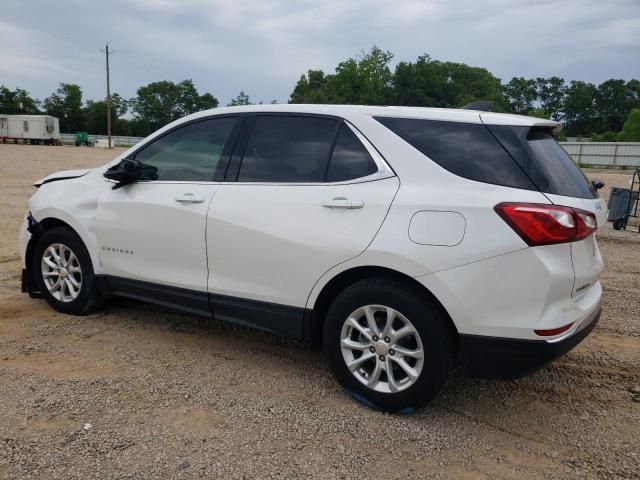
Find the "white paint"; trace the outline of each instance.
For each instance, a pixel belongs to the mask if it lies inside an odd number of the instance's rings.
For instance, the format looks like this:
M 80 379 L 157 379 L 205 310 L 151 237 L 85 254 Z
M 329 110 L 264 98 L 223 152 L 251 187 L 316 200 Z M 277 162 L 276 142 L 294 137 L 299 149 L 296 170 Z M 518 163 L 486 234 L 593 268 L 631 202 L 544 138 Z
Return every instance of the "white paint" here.
M 355 267 L 381 266 L 416 278 L 432 292 L 450 314 L 459 332 L 517 338 L 532 338 L 534 328 L 552 328 L 582 319 L 599 307 L 601 287 L 597 279 L 601 263 L 595 239 L 574 244 L 531 248 L 492 210 L 500 202 L 558 203 L 596 212 L 600 223 L 607 207 L 594 201 L 555 196 L 464 179 L 443 169 L 375 120 L 373 116 L 395 116 L 481 123 L 480 112 L 443 109 L 298 105 L 266 105 L 215 109 L 197 113 L 166 126 L 108 164 L 77 178 L 43 184 L 29 200 L 29 209 L 38 221 L 49 217 L 61 219 L 73 227 L 88 248 L 96 274 L 110 274 L 174 286 L 312 309 L 323 287 L 342 272 Z M 346 119 L 369 142 L 392 169 L 374 181 L 344 182 L 340 184 L 254 184 L 202 182 L 140 182 L 114 191 L 101 174 L 108 168 L 169 129 L 187 121 L 231 112 L 291 112 L 329 114 Z M 532 125 L 548 122 L 533 118 L 483 114 L 484 123 Z M 347 209 L 324 208 L 324 203 L 342 196 L 363 208 Z M 175 198 L 190 193 L 203 199 L 202 203 L 180 203 Z M 29 235 L 24 224 L 21 233 L 23 264 Z M 590 282 L 591 287 L 574 295 L 574 283 Z M 118 249 L 113 253 L 101 247 Z
M 411 219 L 409 230 L 409 236 L 412 241 L 420 245 L 441 246 L 454 246 L 462 242 L 464 235 L 466 223 L 464 217 L 460 214 L 456 212 L 446 211 L 431 211 L 424 210 L 415 213 Z

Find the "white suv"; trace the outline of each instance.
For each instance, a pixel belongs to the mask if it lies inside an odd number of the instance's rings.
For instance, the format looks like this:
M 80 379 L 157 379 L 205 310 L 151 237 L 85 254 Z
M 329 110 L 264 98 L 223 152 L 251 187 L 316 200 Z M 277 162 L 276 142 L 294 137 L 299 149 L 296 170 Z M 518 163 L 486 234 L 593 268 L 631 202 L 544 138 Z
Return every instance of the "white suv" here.
M 335 376 L 349 392 L 379 408 L 394 411 L 423 405 L 436 395 L 445 382 L 452 359 L 459 353 L 467 374 L 506 378 L 527 374 L 575 346 L 594 328 L 600 313 L 602 259 L 593 234 L 606 217 L 606 207 L 594 188 L 550 135 L 558 125 L 548 120 L 470 110 L 355 106 L 271 105 L 216 109 L 192 115 L 164 127 L 105 166 L 91 170 L 60 172 L 37 182 L 21 234 L 23 262 L 23 290 L 46 299 L 58 311 L 80 315 L 99 307 L 111 295 L 123 296 L 283 334 L 324 348 Z

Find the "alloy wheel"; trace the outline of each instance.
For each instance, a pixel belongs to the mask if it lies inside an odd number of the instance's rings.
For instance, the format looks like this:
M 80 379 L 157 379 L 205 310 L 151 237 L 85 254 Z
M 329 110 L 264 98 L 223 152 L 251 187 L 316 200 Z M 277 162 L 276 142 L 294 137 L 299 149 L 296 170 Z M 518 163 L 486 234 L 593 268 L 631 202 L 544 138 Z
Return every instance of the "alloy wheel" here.
M 77 298 L 80 292 L 82 285 L 82 271 L 77 257 L 71 249 L 65 245 L 60 243 L 55 243 L 48 246 L 43 253 L 41 264 L 41 271 L 44 284 L 48 291 L 56 300 L 67 303 L 71 302 Z
M 381 305 L 368 305 L 359 308 L 350 314 L 342 326 L 340 340 L 342 353 L 346 366 L 356 379 L 374 391 L 385 393 L 394 393 L 407 389 L 417 381 L 423 369 L 424 357 L 423 345 L 417 329 L 405 316 L 393 308 Z

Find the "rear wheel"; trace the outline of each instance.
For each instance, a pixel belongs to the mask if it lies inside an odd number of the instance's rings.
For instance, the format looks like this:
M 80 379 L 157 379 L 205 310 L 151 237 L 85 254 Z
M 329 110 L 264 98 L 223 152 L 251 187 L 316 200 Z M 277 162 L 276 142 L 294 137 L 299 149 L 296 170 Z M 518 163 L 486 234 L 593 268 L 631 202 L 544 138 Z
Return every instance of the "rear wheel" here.
M 45 299 L 52 307 L 61 312 L 78 315 L 86 314 L 104 304 L 104 299 L 96 286 L 94 274 L 89 254 L 80 238 L 70 228 L 58 227 L 43 233 L 36 246 L 33 259 L 33 270 L 35 278 Z
M 410 285 L 388 278 L 376 278 L 361 281 L 348 288 L 337 297 L 328 311 L 324 329 L 324 344 L 331 368 L 339 382 L 355 397 L 377 408 L 392 412 L 423 406 L 436 396 L 446 381 L 453 348 L 449 326 L 438 305 L 426 298 Z

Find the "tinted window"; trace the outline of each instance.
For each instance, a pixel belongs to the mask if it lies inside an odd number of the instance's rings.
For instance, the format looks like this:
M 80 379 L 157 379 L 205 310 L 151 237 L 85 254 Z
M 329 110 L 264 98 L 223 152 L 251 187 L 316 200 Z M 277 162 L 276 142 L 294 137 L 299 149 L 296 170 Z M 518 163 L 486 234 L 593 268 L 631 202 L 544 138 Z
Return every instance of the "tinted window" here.
M 143 163 L 151 165 L 158 169 L 158 180 L 189 181 L 212 181 L 226 143 L 237 120 L 234 116 L 224 118 L 210 119 L 186 125 L 168 133 L 136 153 L 135 158 Z
M 238 181 L 251 182 L 323 182 L 326 169 L 337 126 L 337 120 L 299 116 L 258 116 L 247 145 L 240 168 Z
M 520 165 L 540 191 L 553 194 L 582 198 L 593 198 L 598 195 L 591 189 L 590 183 L 581 170 L 554 139 L 547 130 L 527 127 L 489 126 L 490 129 Z
M 330 182 L 344 181 L 364 177 L 372 174 L 377 171 L 377 166 L 367 150 L 350 128 L 344 124 L 342 124 L 335 144 L 326 180 Z
M 484 125 L 415 119 L 409 119 L 378 117 L 377 120 L 442 167 L 455 174 L 476 181 L 524 189 L 535 190 L 535 187 L 517 164 Z

